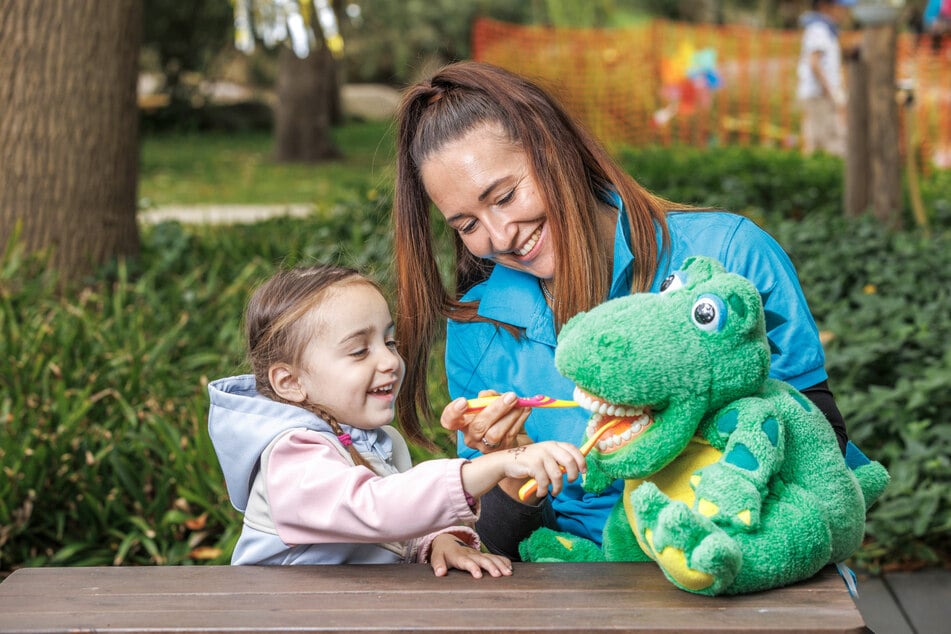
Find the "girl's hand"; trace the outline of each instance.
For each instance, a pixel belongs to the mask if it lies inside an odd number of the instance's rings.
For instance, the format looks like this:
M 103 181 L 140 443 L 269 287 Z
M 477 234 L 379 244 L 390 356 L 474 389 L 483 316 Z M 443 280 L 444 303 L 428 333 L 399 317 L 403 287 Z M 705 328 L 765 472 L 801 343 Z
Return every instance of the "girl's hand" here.
M 505 462 L 505 476 L 512 478 L 534 478 L 537 483 L 536 497 L 547 496 L 549 485 L 553 496 L 557 496 L 563 486 L 562 473 L 567 476 L 568 481 L 573 481 L 586 471 L 586 460 L 579 448 L 570 443 L 551 441 L 542 442 L 510 449 L 505 452 L 510 459 Z
M 466 544 L 453 534 L 445 533 L 435 537 L 431 545 L 430 560 L 435 576 L 446 576 L 450 568 L 468 571 L 475 578 L 481 578 L 484 571 L 493 577 L 510 576 L 512 572 L 511 560 L 503 556 L 484 553 Z
M 516 407 L 517 397 L 514 392 L 508 392 L 479 412 L 467 412 L 467 400 L 461 397 L 450 402 L 443 411 L 440 422 L 443 427 L 449 430 L 462 432 L 464 444 L 469 447 L 485 453 L 517 447 L 524 423 L 531 412 L 531 408 Z M 499 392 L 492 390 L 479 391 L 478 397 L 499 396 Z

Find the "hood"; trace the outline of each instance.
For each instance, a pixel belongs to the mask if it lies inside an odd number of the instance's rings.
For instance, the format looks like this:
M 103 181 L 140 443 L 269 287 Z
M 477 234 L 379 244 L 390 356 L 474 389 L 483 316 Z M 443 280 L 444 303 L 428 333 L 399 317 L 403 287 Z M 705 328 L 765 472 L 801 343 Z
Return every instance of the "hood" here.
M 312 413 L 299 407 L 274 401 L 257 393 L 254 375 L 247 374 L 215 380 L 208 385 L 210 404 L 208 426 L 211 439 L 224 475 L 231 504 L 243 513 L 247 506 L 250 490 L 261 454 L 276 436 L 292 429 L 307 429 L 334 434 L 329 424 Z M 384 454 L 393 450 L 388 434 L 377 429 L 363 430 L 341 424 L 342 431 L 350 435 L 355 446 L 362 453 L 373 451 Z
M 313 414 L 303 409 L 271 400 L 256 393 L 254 375 L 242 375 L 216 380 L 207 385 L 210 397 L 209 424 L 209 433 L 225 477 L 228 493 L 234 507 L 243 513 L 246 508 L 251 484 L 261 454 L 275 437 L 291 429 L 304 427 L 321 431 L 331 431 L 329 425 Z

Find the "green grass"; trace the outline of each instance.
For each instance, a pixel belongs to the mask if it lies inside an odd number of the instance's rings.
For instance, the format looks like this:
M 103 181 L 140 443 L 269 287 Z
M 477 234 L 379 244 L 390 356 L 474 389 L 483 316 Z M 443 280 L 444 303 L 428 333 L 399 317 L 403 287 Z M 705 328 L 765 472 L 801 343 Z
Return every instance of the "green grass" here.
M 367 187 L 381 187 L 392 182 L 393 158 L 393 140 L 390 122 L 357 122 L 335 129 L 333 133 L 336 143 L 344 155 L 342 159 L 318 164 L 280 164 L 273 160 L 273 136 L 270 132 L 252 131 L 236 133 L 155 134 L 143 137 L 141 147 L 139 194 L 141 207 L 213 204 L 281 204 L 312 203 L 323 209 L 352 198 L 354 193 L 365 192 Z

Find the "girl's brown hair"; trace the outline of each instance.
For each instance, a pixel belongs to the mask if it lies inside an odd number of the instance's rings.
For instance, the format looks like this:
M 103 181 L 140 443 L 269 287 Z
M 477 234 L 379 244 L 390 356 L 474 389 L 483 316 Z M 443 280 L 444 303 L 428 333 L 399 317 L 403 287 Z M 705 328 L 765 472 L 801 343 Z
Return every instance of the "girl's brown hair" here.
M 271 385 L 268 374 L 271 367 L 277 363 L 285 363 L 299 368 L 310 335 L 303 318 L 320 304 L 330 290 L 352 284 L 367 284 L 382 292 L 377 284 L 354 269 L 327 265 L 314 265 L 281 271 L 266 281 L 254 292 L 247 306 L 245 321 L 248 356 L 258 393 L 273 400 L 305 408 L 326 421 L 339 437 L 344 434 L 337 420 L 318 403 L 307 402 L 297 403 L 290 402 L 278 395 Z M 353 445 L 349 444 L 347 448 L 356 465 L 369 466 Z
M 485 124 L 500 125 L 512 143 L 526 153 L 548 214 L 547 220 L 555 251 L 554 317 L 557 329 L 577 313 L 591 309 L 608 298 L 612 271 L 597 230 L 601 196 L 614 191 L 624 201 L 635 257 L 632 291 L 648 290 L 656 272 L 659 255 L 657 229 L 665 246 L 669 239 L 664 213 L 675 205 L 648 192 L 624 171 L 594 137 L 573 119 L 551 95 L 529 80 L 494 66 L 477 62 L 460 62 L 446 66 L 429 79 L 416 84 L 405 91 L 397 114 L 396 173 L 393 214 L 397 296 L 396 326 L 401 338 L 400 350 L 408 365 L 397 407 L 401 425 L 418 424 L 419 413 L 430 416 L 426 376 L 427 360 L 442 320 L 478 321 L 478 303 L 457 301 L 467 289 L 487 278 L 494 264 L 469 254 L 458 235 L 454 235 L 456 288 L 451 295 L 439 276 L 430 221 L 431 205 L 420 176 L 420 166 L 446 144 Z

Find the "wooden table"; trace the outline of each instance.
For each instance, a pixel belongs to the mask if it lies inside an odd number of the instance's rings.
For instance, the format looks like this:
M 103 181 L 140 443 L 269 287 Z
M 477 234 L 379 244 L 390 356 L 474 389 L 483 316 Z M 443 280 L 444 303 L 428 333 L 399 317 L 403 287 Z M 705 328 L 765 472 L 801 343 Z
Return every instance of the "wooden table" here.
M 474 579 L 459 570 L 437 579 L 426 565 L 244 567 L 212 566 L 37 568 L 18 570 L 0 584 L 0 632 L 54 632 L 77 631 L 126 632 L 264 632 L 268 631 L 373 632 L 404 631 L 437 632 L 494 631 L 498 632 L 705 631 L 806 632 L 866 632 L 865 624 L 837 573 L 830 567 L 811 580 L 787 588 L 736 597 L 711 598 L 690 594 L 673 587 L 652 563 L 520 564 L 511 577 Z

